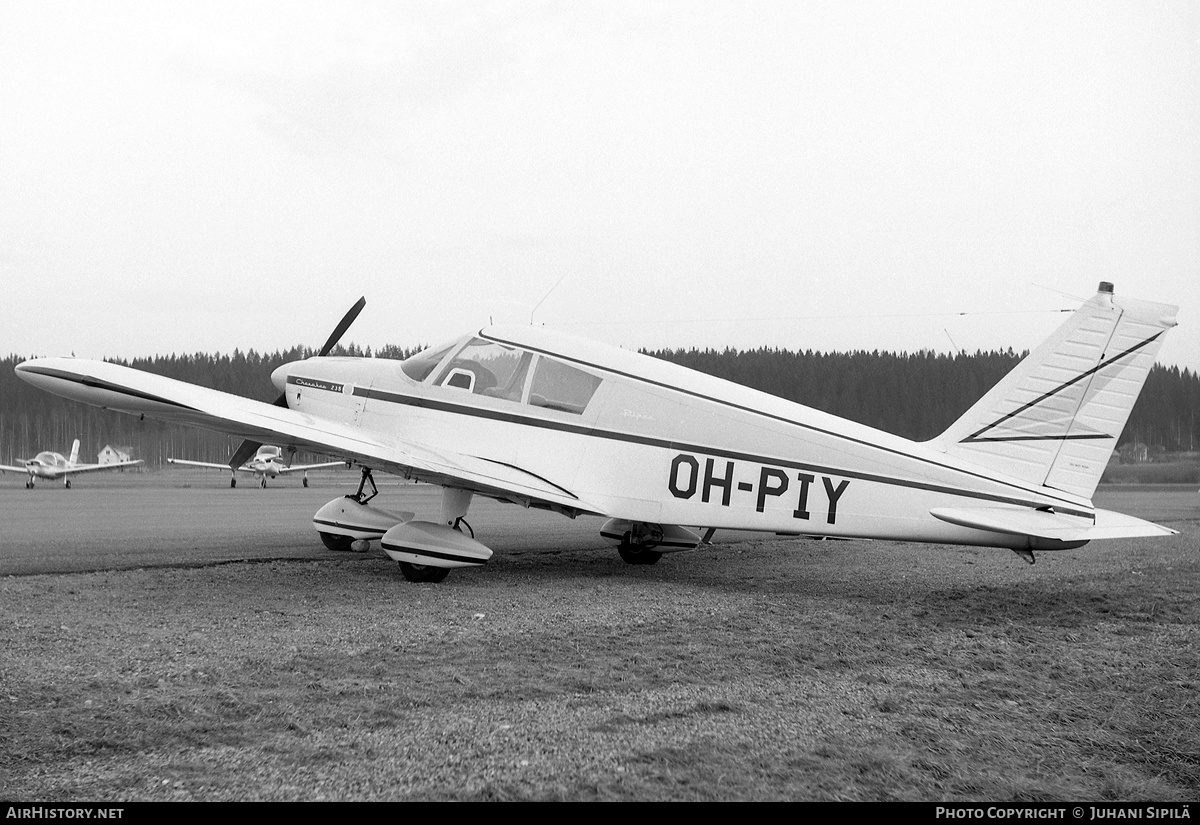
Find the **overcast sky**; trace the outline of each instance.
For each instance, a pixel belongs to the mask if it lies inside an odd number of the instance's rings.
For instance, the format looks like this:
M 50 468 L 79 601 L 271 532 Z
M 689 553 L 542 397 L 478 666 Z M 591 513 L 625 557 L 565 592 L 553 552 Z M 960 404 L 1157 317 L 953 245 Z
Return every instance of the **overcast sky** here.
M 1200 370 L 1200 5 L 1191 0 L 1115 2 L 650 2 L 74 2 L 0 1 L 0 353 L 102 357 L 319 346 L 353 300 L 366 294 L 368 306 L 346 338 L 365 346 L 432 344 L 488 323 L 544 323 L 629 347 L 781 347 L 797 349 L 967 350 L 1034 346 L 1105 279 L 1118 293 L 1182 306 L 1159 361 Z

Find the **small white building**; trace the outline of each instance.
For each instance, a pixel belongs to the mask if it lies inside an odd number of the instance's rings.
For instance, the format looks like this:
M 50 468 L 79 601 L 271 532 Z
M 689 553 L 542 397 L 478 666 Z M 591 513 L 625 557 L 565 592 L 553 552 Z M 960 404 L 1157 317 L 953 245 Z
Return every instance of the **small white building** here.
M 102 465 L 116 463 L 123 461 L 128 461 L 132 459 L 132 448 L 128 446 L 120 446 L 106 445 L 98 454 L 97 463 Z

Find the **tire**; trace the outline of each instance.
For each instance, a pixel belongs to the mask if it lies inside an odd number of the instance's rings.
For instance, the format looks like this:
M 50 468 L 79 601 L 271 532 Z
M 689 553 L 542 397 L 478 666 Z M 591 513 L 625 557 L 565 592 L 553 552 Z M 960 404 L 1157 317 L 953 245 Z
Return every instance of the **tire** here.
M 230 488 L 236 488 L 237 483 L 236 478 L 231 478 L 230 483 Z
M 619 556 L 627 563 L 634 565 L 652 565 L 658 562 L 663 554 L 640 546 L 631 544 L 626 537 L 618 547 Z
M 435 583 L 443 581 L 449 573 L 449 568 L 437 567 L 426 565 L 421 565 L 404 562 L 397 562 L 405 579 L 411 582 L 426 583 Z
M 309 481 L 306 477 L 302 479 L 302 486 L 306 488 L 309 486 Z
M 72 485 L 71 486 L 71 482 L 69 479 L 65 480 L 64 485 L 66 489 L 70 489 Z
M 319 532 L 323 544 L 331 551 L 349 551 L 354 540 L 352 537 L 339 534 L 334 534 L 326 532 Z

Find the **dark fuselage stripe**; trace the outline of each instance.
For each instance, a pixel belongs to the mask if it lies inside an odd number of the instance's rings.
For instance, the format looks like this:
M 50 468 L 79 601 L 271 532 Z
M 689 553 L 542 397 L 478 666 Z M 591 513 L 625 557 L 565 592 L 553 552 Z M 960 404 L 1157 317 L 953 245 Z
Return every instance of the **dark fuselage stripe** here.
M 892 485 L 977 499 L 1028 506 L 1042 506 L 1044 502 L 1006 496 L 893 477 L 823 466 L 768 456 L 614 431 L 601 430 L 588 426 L 548 420 L 522 415 L 415 397 L 387 391 L 354 387 L 354 394 L 368 399 L 445 412 L 611 440 L 793 469 L 846 478 L 852 478 Z M 1091 517 L 1090 511 L 1060 507 L 1059 512 Z
M 485 335 L 481 329 L 479 335 L 487 340 L 506 345 L 525 349 L 579 365 L 689 396 L 849 442 L 982 480 L 1014 487 L 1022 492 L 1040 495 L 1074 506 L 1070 501 L 1048 493 L 1035 492 L 1027 488 L 994 479 L 983 474 L 960 468 L 854 437 L 732 402 L 618 370 L 613 369 L 551 351 L 513 342 L 494 336 Z M 1011 501 L 1011 499 L 995 499 L 999 501 Z M 852 474 L 843 474 L 852 478 Z

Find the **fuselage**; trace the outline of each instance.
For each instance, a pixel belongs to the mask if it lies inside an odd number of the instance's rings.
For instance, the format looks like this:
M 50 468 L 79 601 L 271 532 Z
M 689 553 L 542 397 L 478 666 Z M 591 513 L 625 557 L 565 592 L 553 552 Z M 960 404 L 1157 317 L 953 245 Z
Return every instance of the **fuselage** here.
M 948 523 L 929 515 L 933 507 L 1016 505 L 1046 509 L 1090 523 L 1094 512 L 1088 500 L 1016 480 L 950 457 L 933 448 L 650 357 L 529 327 L 489 328 L 401 362 L 379 359 L 315 358 L 284 365 L 273 376 L 293 410 L 421 444 L 520 468 L 574 495 L 602 514 L 641 522 L 769 531 L 788 534 L 996 545 L 998 535 Z M 1024 539 L 1014 535 L 1011 546 L 1023 546 Z
M 265 445 L 259 448 L 254 458 L 244 464 L 242 469 L 250 471 L 260 476 L 265 476 L 273 479 L 277 477 L 282 469 L 286 467 L 280 448 L 276 446 Z
M 64 471 L 72 466 L 66 457 L 56 452 L 48 451 L 43 451 L 33 458 L 23 463 L 31 476 L 46 479 L 59 479 L 64 475 Z

